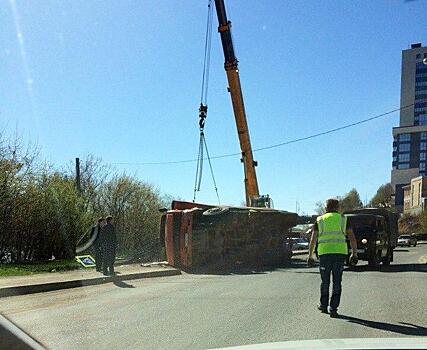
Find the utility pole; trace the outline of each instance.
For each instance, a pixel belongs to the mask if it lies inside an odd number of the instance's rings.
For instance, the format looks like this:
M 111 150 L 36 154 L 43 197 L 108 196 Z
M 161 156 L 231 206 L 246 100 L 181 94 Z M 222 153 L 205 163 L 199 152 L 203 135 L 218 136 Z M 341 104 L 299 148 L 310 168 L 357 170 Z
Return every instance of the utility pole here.
M 76 188 L 79 193 L 81 193 L 81 188 L 80 171 L 80 159 L 78 158 L 75 159 L 76 177 Z

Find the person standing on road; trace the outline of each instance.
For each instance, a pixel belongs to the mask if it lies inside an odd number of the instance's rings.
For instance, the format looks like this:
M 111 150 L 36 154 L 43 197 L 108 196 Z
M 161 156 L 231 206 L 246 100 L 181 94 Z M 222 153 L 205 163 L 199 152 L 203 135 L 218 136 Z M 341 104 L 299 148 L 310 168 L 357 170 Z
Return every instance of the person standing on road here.
M 95 249 L 95 253 L 96 271 L 100 272 L 102 271 L 103 255 L 103 251 L 102 232 L 102 228 L 104 224 L 104 218 L 99 218 L 97 223 L 92 229 L 92 236 L 96 234 L 96 237 L 94 243 Z
M 108 216 L 106 219 L 106 225 L 102 227 L 103 247 L 103 271 L 104 275 L 114 275 L 114 267 L 116 248 L 116 234 L 112 216 Z
M 314 226 L 309 248 L 309 256 L 307 262 L 309 266 L 313 266 L 314 260 L 313 255 L 316 244 L 318 245 L 317 252 L 318 252 L 321 278 L 320 297 L 320 303 L 317 308 L 323 313 L 327 313 L 329 307 L 330 317 L 338 317 L 338 307 L 340 303 L 342 287 L 341 283 L 344 265 L 348 252 L 346 236 L 349 238 L 352 251 L 350 259 L 352 261 L 357 260 L 357 242 L 351 228 L 347 228 L 346 218 L 338 212 L 339 206 L 338 200 L 334 199 L 328 199 L 325 206 L 326 212 L 324 215 L 318 217 Z M 333 282 L 332 295 L 329 303 L 329 298 L 330 276 L 332 272 Z

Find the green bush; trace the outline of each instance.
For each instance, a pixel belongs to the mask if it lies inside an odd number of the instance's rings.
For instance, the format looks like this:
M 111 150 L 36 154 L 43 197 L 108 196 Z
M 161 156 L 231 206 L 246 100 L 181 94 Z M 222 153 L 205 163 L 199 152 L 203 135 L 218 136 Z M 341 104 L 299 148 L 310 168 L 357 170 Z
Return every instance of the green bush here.
M 150 185 L 127 175 L 114 175 L 98 160 L 90 156 L 81 163 L 81 191 L 76 190 L 73 170 L 56 171 L 36 160 L 37 151 L 29 147 L 25 148 L 17 141 L 5 140 L 0 133 L 0 263 L 16 263 L 43 262 L 53 259 L 74 259 L 77 241 L 87 232 L 100 216 L 112 215 L 115 221 L 118 243 L 117 255 L 142 261 L 164 259 L 164 254 L 158 238 L 160 215 L 157 209 L 166 205 L 158 192 Z

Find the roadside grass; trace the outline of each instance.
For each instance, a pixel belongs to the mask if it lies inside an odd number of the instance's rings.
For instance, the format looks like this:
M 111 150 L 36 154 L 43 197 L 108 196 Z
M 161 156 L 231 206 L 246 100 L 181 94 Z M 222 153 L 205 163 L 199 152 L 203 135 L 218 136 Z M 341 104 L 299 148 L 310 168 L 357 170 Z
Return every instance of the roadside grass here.
M 61 260 L 49 262 L 42 263 L 22 264 L 4 264 L 0 265 L 0 277 L 15 276 L 20 276 L 52 272 L 66 271 L 80 269 L 81 265 L 74 260 Z

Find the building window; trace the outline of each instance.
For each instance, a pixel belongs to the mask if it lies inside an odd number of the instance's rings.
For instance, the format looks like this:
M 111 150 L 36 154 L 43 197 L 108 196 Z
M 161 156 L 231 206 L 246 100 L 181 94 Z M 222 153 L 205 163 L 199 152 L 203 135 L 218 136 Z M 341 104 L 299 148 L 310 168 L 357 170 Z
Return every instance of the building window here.
M 426 112 L 425 107 L 416 107 L 415 109 L 414 107 L 414 112 L 424 112 L 425 113 Z
M 420 161 L 424 160 L 425 162 L 426 158 L 426 152 L 420 152 L 420 157 L 419 155 Z
M 411 140 L 410 134 L 408 133 L 403 133 L 399 135 L 399 140 L 400 142 L 409 141 Z
M 420 150 L 426 150 L 427 148 L 427 142 L 420 142 Z
M 414 120 L 415 125 L 427 125 L 427 114 L 418 114 L 420 115 L 415 115 Z
M 404 144 L 399 144 L 399 153 L 402 152 L 406 152 L 410 151 L 410 144 L 408 143 L 402 143 Z
M 416 54 L 416 59 L 420 59 L 421 58 L 421 54 Z
M 426 88 L 423 86 L 419 87 L 421 86 L 417 86 L 416 88 L 415 86 L 415 95 L 418 95 L 427 94 L 427 88 Z
M 398 163 L 398 167 L 396 168 L 401 169 L 409 169 L 409 163 Z
M 416 82 L 415 86 L 418 87 L 420 87 L 427 86 L 427 81 L 416 81 Z
M 407 162 L 411 161 L 410 160 L 410 156 L 409 153 L 404 153 L 406 154 L 399 154 L 399 157 L 398 158 L 400 163 Z
M 425 161 L 420 161 L 419 166 L 420 171 L 425 171 L 425 165 L 426 165 Z

